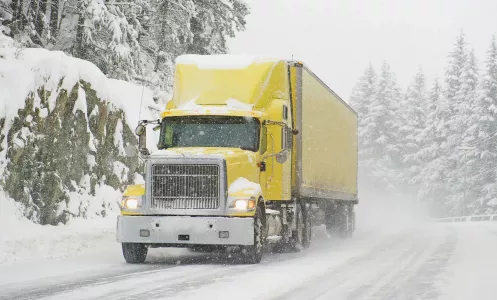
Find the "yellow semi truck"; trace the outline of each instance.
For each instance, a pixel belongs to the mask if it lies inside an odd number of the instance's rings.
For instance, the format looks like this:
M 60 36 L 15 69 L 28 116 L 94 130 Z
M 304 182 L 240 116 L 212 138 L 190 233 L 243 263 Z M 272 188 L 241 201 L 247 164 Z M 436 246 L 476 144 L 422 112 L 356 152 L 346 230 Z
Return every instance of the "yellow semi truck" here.
M 311 71 L 299 61 L 256 59 L 242 56 L 220 55 L 185 55 L 177 58 L 175 74 L 173 99 L 168 102 L 159 120 L 141 121 L 136 130 L 139 140 L 139 151 L 146 163 L 144 175 L 145 184 L 129 186 L 124 192 L 117 227 L 117 240 L 121 243 L 125 260 L 129 263 L 140 263 L 145 261 L 149 247 L 185 247 L 199 251 L 217 249 L 227 249 L 245 263 L 260 263 L 266 243 L 287 249 L 303 249 L 311 244 L 312 226 L 324 222 L 327 229 L 344 237 L 352 235 L 355 225 L 354 205 L 358 203 L 357 176 L 358 167 L 357 146 L 357 114 Z M 155 130 L 160 130 L 160 137 L 157 142 L 158 150 L 151 153 L 146 146 L 147 124 L 153 124 Z

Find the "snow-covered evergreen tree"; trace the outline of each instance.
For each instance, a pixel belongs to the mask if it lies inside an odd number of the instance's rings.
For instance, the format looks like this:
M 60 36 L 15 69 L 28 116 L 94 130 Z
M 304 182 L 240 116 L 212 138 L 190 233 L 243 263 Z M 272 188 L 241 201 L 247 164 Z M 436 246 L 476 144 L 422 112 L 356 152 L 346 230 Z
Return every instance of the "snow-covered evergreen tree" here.
M 420 134 L 420 138 L 423 142 L 414 158 L 419 162 L 419 173 L 411 179 L 411 183 L 419 185 L 418 196 L 426 202 L 435 216 L 443 216 L 445 213 L 445 198 L 449 192 L 446 183 L 446 176 L 444 172 L 448 159 L 445 152 L 441 146 L 445 139 L 441 136 L 444 129 L 445 123 L 450 117 L 447 109 L 449 105 L 445 96 L 441 85 L 436 78 L 428 96 L 427 111 L 428 113 L 425 128 Z
M 403 161 L 405 170 L 403 175 L 405 176 L 404 181 L 408 182 L 419 173 L 423 161 L 416 156 L 419 150 L 423 148 L 426 141 L 423 137 L 423 132 L 426 126 L 428 116 L 427 103 L 428 105 L 426 86 L 426 78 L 421 68 L 420 68 L 414 78 L 412 83 L 408 86 L 400 111 L 401 122 L 400 135 L 404 158 Z
M 358 114 L 359 130 L 359 141 L 361 145 L 360 151 L 362 151 L 362 147 L 364 143 L 363 138 L 366 133 L 362 131 L 366 127 L 364 121 L 367 117 L 369 112 L 368 109 L 370 105 L 374 100 L 377 93 L 377 75 L 372 65 L 369 65 L 355 86 L 352 92 L 350 103 L 353 108 Z M 362 159 L 362 152 L 360 155 Z
M 235 36 L 236 32 L 244 30 L 246 17 L 249 12 L 248 6 L 241 0 L 141 0 L 131 1 L 117 0 L 113 1 L 97 0 L 0 0 L 0 30 L 21 42 L 26 46 L 34 46 L 63 51 L 94 63 L 107 75 L 113 78 L 137 81 L 154 89 L 157 98 L 170 91 L 175 58 L 182 53 L 211 54 L 227 52 L 226 38 Z
M 225 53 L 227 50 L 226 37 L 234 37 L 236 32 L 245 29 L 245 18 L 249 12 L 248 7 L 243 1 L 237 0 L 222 0 L 218 1 L 202 0 L 194 0 L 197 12 L 194 18 L 191 19 L 191 29 L 193 36 L 192 41 L 188 48 L 188 53 L 207 54 Z
M 384 61 L 378 80 L 376 92 L 372 101 L 368 103 L 366 108 L 367 112 L 363 119 L 363 126 L 360 131 L 360 135 L 362 142 L 362 148 L 361 152 L 363 161 L 364 170 L 377 180 L 390 189 L 395 189 L 399 169 L 402 161 L 402 155 L 398 141 L 399 137 L 398 130 L 399 112 L 401 97 L 401 92 L 396 82 L 395 75 L 392 73 L 388 64 Z
M 474 139 L 469 141 L 476 149 L 479 156 L 474 159 L 478 159 L 478 168 L 475 172 L 472 183 L 480 189 L 479 197 L 476 202 L 481 205 L 480 212 L 485 213 L 492 213 L 496 212 L 497 200 L 497 143 L 496 139 L 497 133 L 497 44 L 494 36 L 486 56 L 485 64 L 485 71 L 481 81 L 479 97 L 477 102 L 478 106 L 475 110 L 474 119 L 478 120 L 479 125 L 476 132 L 469 136 Z
M 436 79 L 430 91 L 426 93 L 426 79 L 420 71 L 406 90 L 406 95 L 402 97 L 395 83 L 394 77 L 387 64 L 383 65 L 381 74 L 375 75 L 373 69 L 369 67 L 354 88 L 351 99 L 351 104 L 359 113 L 360 163 L 362 176 L 367 175 L 367 180 L 377 186 L 379 182 L 398 188 L 404 191 L 416 190 L 420 199 L 427 203 L 435 216 L 462 215 L 493 213 L 497 210 L 497 43 L 494 36 L 485 61 L 484 74 L 480 74 L 477 60 L 474 50 L 470 50 L 462 32 L 457 38 L 454 49 L 450 52 L 443 85 Z
M 449 200 L 455 215 L 465 215 L 471 212 L 480 210 L 481 205 L 476 200 L 479 196 L 479 188 L 475 183 L 475 177 L 478 174 L 479 154 L 478 148 L 466 148 L 478 139 L 480 118 L 477 100 L 479 71 L 473 49 L 467 53 L 467 57 L 458 81 L 458 88 L 452 100 L 455 108 L 455 114 L 451 117 L 452 141 L 452 149 L 448 148 L 450 154 L 449 159 L 453 162 L 448 174 L 451 193 Z

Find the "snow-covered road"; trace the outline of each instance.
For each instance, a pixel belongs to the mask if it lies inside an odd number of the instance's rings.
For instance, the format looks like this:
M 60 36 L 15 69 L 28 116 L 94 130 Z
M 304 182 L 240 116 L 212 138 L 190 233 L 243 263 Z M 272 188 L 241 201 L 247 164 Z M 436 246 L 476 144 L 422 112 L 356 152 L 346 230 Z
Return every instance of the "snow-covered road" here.
M 229 265 L 225 258 L 220 256 L 208 257 L 204 254 L 193 254 L 181 249 L 153 249 L 145 265 L 129 265 L 124 263 L 118 245 L 111 246 L 99 253 L 69 258 L 48 259 L 0 264 L 0 299 L 454 299 L 496 299 L 494 278 L 497 274 L 497 223 L 442 224 L 427 224 L 389 231 L 361 230 L 352 239 L 342 240 L 326 237 L 323 230 L 317 228 L 313 246 L 305 252 L 286 254 L 268 254 L 260 265 Z

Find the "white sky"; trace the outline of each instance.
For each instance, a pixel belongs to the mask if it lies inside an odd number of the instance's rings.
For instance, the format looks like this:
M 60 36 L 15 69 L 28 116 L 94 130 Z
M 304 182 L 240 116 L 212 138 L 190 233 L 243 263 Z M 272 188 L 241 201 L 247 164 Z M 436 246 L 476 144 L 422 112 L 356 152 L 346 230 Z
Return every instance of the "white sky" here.
M 475 49 L 480 63 L 484 60 L 492 35 L 497 33 L 497 0 L 245 0 L 251 7 L 251 14 L 247 19 L 247 29 L 229 42 L 231 53 L 240 53 L 266 56 L 291 57 L 302 61 L 306 64 L 333 89 L 347 101 L 353 86 L 370 61 L 378 72 L 383 60 L 387 60 L 396 74 L 399 82 L 404 89 L 421 65 L 430 81 L 437 76 L 442 78 L 447 59 L 447 55 L 451 50 L 457 36 L 462 28 L 469 42 Z

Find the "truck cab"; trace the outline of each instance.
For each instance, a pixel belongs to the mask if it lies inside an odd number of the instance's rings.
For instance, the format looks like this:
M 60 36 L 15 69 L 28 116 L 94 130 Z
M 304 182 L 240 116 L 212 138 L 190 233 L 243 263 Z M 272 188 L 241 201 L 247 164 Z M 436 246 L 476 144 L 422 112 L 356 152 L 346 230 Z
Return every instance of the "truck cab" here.
M 308 247 L 311 236 L 311 197 L 300 197 L 299 192 L 302 155 L 297 98 L 302 81 L 298 79 L 300 63 L 281 60 L 263 60 L 243 57 L 186 55 L 178 57 L 176 64 L 173 99 L 168 102 L 158 121 L 142 121 L 135 131 L 139 137 L 139 150 L 145 160 L 145 185 L 128 186 L 124 193 L 116 238 L 122 243 L 124 256 L 127 262 L 138 263 L 145 261 L 148 247 L 229 248 L 234 250 L 238 258 L 247 263 L 257 263 L 261 260 L 264 246 L 268 243 L 278 243 L 293 249 Z M 160 133 L 156 151 L 150 153 L 145 144 L 147 131 L 145 126 L 153 122 Z

